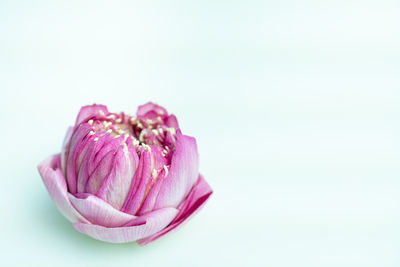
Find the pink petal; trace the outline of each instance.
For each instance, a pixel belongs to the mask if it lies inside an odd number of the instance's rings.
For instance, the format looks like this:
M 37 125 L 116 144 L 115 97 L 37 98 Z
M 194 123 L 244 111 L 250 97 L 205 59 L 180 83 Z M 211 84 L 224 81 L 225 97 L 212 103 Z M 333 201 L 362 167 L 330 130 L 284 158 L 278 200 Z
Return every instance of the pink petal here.
M 151 181 L 151 152 L 147 151 L 148 150 L 143 149 L 140 156 L 138 169 L 135 174 L 133 182 L 130 189 L 129 193 L 121 210 L 127 213 L 135 214 L 140 207 L 142 203 L 147 187 Z
M 66 160 L 66 171 L 65 171 L 69 192 L 73 193 L 73 194 L 77 192 L 77 176 L 80 165 L 88 147 L 87 143 L 92 139 L 89 133 L 92 129 L 89 124 L 85 123 L 76 128 L 74 132 L 71 137 L 69 144 L 69 151 L 68 156 Z
M 164 181 L 164 180 L 166 173 L 164 169 L 162 169 L 158 176 L 156 181 L 155 183 L 152 187 L 150 191 L 144 201 L 143 204 L 137 214 L 140 215 L 144 214 L 152 210 L 153 210 L 153 208 L 160 190 Z
M 60 155 L 58 154 L 47 159 L 38 165 L 38 169 L 40 174 L 47 189 L 49 193 L 51 198 L 59 210 L 66 218 L 72 222 L 80 222 L 89 223 L 89 221 L 76 211 L 70 202 L 68 197 L 67 186 L 65 179 L 60 168 Z
M 209 197 L 212 193 L 212 189 L 210 187 L 201 175 L 199 175 L 198 181 L 188 196 L 184 203 L 183 202 L 179 212 L 169 226 L 153 235 L 143 239 L 136 241 L 140 245 L 145 245 L 153 241 L 154 241 L 180 226 L 184 222 L 191 218 L 205 203 Z
M 176 128 L 174 129 L 179 129 L 179 125 L 177 119 L 175 115 L 170 115 L 170 117 L 169 115 L 166 123 L 166 126 Z
M 94 104 L 95 105 L 90 105 L 82 107 L 77 117 L 75 125 L 77 126 L 78 125 L 81 123 L 86 121 L 93 117 L 106 115 L 108 114 L 108 110 L 106 106 L 102 105 L 98 105 Z
M 130 226 L 113 228 L 109 228 L 97 225 L 81 223 L 78 222 L 73 224 L 74 228 L 80 232 L 86 234 L 95 239 L 113 243 L 123 243 L 135 241 L 139 239 L 145 238 L 165 228 L 175 217 L 178 213 L 178 210 L 174 208 L 166 208 L 157 210 L 142 216 L 138 217 L 129 224 L 134 226 Z
M 69 150 L 69 142 L 74 130 L 74 128 L 73 127 L 69 127 L 63 141 L 61 157 L 61 168 L 64 175 L 66 174 L 66 161 L 68 156 Z
M 195 139 L 192 137 L 182 135 L 179 130 L 176 135 L 177 138 L 176 143 L 176 148 L 171 161 L 171 165 L 168 176 L 165 179 L 156 201 L 154 208 L 157 209 L 165 207 L 177 207 L 187 195 L 195 183 L 198 177 L 198 168 L 199 168 L 197 147 Z
M 129 151 L 128 146 L 121 146 L 116 153 L 113 168 L 109 176 L 105 178 L 100 188 L 97 192 L 96 195 L 112 205 L 114 207 L 117 209 L 121 209 L 129 192 L 131 186 L 132 180 L 136 170 L 136 163 L 132 151 Z
M 96 193 L 104 179 L 111 171 L 114 160 L 114 156 L 113 156 L 121 144 L 121 138 L 113 138 L 108 134 L 96 136 L 98 139 L 98 141 L 91 144 L 82 162 L 78 177 L 77 186 L 77 192 L 80 193 L 86 192 L 94 194 Z
M 138 107 L 137 114 L 138 117 L 143 116 L 144 116 L 149 112 L 153 111 L 159 115 L 162 116 L 164 116 L 168 114 L 167 110 L 161 106 L 158 105 L 151 102 L 149 102 L 145 104 Z
M 85 194 L 79 195 L 79 198 L 69 194 L 69 198 L 71 202 L 76 209 L 81 214 L 91 222 L 91 223 L 107 227 L 116 227 L 124 225 L 129 222 L 136 218 L 135 216 L 122 212 L 112 207 L 112 206 L 101 199 L 93 195 L 89 194 Z

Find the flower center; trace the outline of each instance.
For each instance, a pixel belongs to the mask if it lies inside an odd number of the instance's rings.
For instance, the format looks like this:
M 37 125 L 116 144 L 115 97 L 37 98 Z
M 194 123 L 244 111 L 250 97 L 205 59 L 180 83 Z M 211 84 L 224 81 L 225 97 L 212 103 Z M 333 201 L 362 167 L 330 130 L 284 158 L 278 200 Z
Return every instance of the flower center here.
M 145 145 L 163 147 L 162 153 L 165 158 L 169 153 L 175 149 L 176 137 L 176 129 L 173 127 L 169 127 L 165 125 L 165 123 L 161 117 L 159 117 L 155 120 L 150 119 L 143 117 L 132 117 L 130 121 L 134 138 L 137 139 L 138 145 L 147 146 Z

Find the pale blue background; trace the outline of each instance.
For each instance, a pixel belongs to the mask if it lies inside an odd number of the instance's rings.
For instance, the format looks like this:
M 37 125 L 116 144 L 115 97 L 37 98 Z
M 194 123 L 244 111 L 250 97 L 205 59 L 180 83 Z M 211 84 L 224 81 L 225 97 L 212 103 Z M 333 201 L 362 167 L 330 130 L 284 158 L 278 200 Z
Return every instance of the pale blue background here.
M 0 266 L 107 266 L 256 266 L 286 267 L 339 266 L 400 266 L 400 151 L 400 1 L 353 1 L 349 0 L 319 1 L 294 0 L 278 1 L 0 1 L 0 121 L 1 207 Z M 157 101 L 177 115 L 185 133 L 197 137 L 201 159 L 201 170 L 216 192 L 207 205 L 192 221 L 170 236 L 143 248 L 134 244 L 116 245 L 99 242 L 77 233 L 53 206 L 36 170 L 36 165 L 47 156 L 59 151 L 67 126 L 72 124 L 80 106 L 95 102 L 109 105 L 110 110 L 134 112 L 137 106 L 149 100 Z

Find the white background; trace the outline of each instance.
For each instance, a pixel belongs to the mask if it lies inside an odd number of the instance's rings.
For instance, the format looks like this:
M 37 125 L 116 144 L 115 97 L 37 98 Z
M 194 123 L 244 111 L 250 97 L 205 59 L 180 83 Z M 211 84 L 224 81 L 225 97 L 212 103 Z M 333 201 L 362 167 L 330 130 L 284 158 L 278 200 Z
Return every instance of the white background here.
M 400 183 L 399 179 L 400 141 L 400 5 L 399 1 L 356 1 L 346 0 L 324 1 L 287 0 L 281 1 L 148 1 L 0 1 L 0 122 L 1 206 L 0 266 L 7 266 L 194 266 L 269 266 L 273 267 L 368 266 L 385 267 L 400 266 Z M 132 244 L 108 244 L 94 240 L 75 231 L 70 223 L 60 215 L 51 201 L 36 169 L 38 163 L 51 154 L 59 152 L 67 127 L 73 123 L 80 106 L 95 103 L 107 104 L 111 111 L 135 112 L 137 106 L 150 100 L 155 101 L 177 115 L 184 133 L 197 137 L 200 154 L 201 171 L 214 190 L 214 195 L 196 217 L 176 232 L 145 247 Z

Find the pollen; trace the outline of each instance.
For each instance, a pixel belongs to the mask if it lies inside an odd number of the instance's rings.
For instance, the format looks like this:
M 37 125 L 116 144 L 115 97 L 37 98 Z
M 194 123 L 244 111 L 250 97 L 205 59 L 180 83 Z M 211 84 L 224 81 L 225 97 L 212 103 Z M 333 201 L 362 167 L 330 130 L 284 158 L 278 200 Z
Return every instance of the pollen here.
M 117 123 L 121 123 L 123 121 L 121 120 L 123 119 L 119 118 L 115 120 Z
M 96 133 L 94 131 L 90 131 L 89 134 L 90 135 L 94 135 Z
M 93 124 L 93 120 L 92 119 L 87 122 L 91 125 Z
M 139 137 L 139 139 L 142 143 L 144 140 L 144 136 L 146 133 L 146 129 L 145 129 L 141 131 Z
M 165 178 L 167 176 L 169 171 L 168 170 L 167 166 L 165 165 L 163 166 L 165 173 Z
M 133 138 L 132 142 L 133 146 L 135 146 L 140 144 L 139 140 L 138 140 L 135 138 Z
M 95 143 L 96 142 L 100 139 L 97 137 L 95 138 L 94 139 Z
M 150 152 L 151 152 L 151 150 L 150 146 L 146 145 L 147 144 L 142 144 L 143 148 Z
M 105 116 L 104 112 L 101 110 L 98 111 L 101 116 Z
M 103 124 L 104 128 L 107 128 L 112 125 L 112 122 L 104 121 L 103 120 Z
M 165 129 L 173 135 L 177 134 L 176 133 L 176 129 L 172 127 L 168 127 L 170 128 Z

